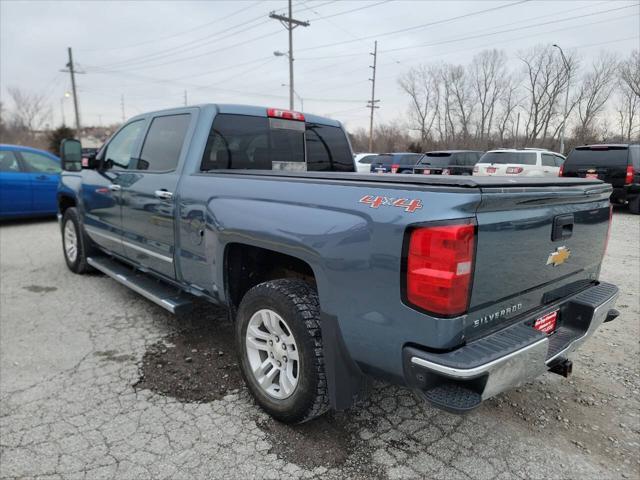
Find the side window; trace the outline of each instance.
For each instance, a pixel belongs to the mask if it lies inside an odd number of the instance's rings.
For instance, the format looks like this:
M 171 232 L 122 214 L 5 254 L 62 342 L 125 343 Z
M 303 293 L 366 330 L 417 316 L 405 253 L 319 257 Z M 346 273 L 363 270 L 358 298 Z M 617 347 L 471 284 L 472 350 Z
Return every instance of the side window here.
M 180 114 L 157 117 L 153 119 L 146 136 L 136 168 L 140 170 L 161 171 L 170 171 L 175 170 L 179 160 L 186 134 L 191 118 L 190 114 Z
M 556 167 L 556 159 L 555 155 L 544 153 L 541 154 L 542 158 L 542 164 L 543 166 Z
M 59 162 L 47 156 L 32 152 L 22 151 L 20 154 L 26 166 L 27 170 L 31 172 L 50 173 L 61 173 L 61 167 Z
M 308 124 L 306 131 L 307 165 L 307 171 L 354 171 L 353 161 L 351 151 L 345 135 L 342 129 L 330 126 L 314 124 Z
M 371 164 L 377 157 L 377 155 L 370 155 L 362 158 L 359 162 L 361 164 Z
M 141 131 L 144 124 L 144 120 L 138 120 L 123 127 L 111 140 L 106 147 L 104 155 L 104 164 L 106 169 L 126 169 L 128 168 Z
M 20 170 L 17 158 L 13 151 L 4 150 L 6 151 L 0 151 L 0 172 L 19 172 Z
M 629 154 L 631 158 L 631 163 L 634 169 L 639 170 L 640 170 L 640 145 L 631 145 L 629 148 Z

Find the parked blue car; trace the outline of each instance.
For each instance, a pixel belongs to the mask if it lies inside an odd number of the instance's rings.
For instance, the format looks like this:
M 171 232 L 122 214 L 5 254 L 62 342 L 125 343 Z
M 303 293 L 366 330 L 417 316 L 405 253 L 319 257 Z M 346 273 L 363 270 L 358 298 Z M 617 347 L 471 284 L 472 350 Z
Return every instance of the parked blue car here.
M 56 192 L 61 170 L 59 158 L 46 151 L 22 146 L 0 144 L 0 219 L 23 217 L 53 215 L 57 212 Z

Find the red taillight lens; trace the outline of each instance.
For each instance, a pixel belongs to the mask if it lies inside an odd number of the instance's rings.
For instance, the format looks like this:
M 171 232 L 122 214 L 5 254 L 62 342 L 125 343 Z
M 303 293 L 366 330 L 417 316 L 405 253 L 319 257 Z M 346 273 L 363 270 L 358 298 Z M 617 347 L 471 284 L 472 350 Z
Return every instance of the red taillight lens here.
M 278 109 L 274 108 L 267 108 L 267 117 L 286 119 L 288 120 L 305 121 L 305 118 L 303 114 L 299 112 L 287 110 Z
M 400 166 L 399 164 L 392 164 L 391 167 L 391 173 L 397 173 L 398 170 Z
M 561 177 L 563 176 L 564 164 L 561 164 L 559 168 L 559 171 L 558 176 Z
M 506 169 L 506 173 L 509 174 L 519 174 L 524 170 L 523 167 L 509 167 Z
M 475 226 L 471 224 L 458 224 L 416 228 L 411 233 L 408 250 L 406 291 L 408 303 L 438 315 L 453 316 L 463 314 L 468 308 L 475 247 Z
M 634 170 L 632 165 L 628 165 L 626 170 L 625 183 L 626 184 L 630 184 L 633 182 Z

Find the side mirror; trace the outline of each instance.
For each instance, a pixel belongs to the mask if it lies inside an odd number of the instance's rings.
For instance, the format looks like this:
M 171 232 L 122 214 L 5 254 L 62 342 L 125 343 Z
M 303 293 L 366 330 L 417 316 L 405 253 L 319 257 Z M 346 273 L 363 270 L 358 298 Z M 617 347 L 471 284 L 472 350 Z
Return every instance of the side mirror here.
M 60 154 L 62 169 L 66 171 L 80 171 L 82 167 L 82 150 L 80 141 L 73 139 L 65 139 L 61 141 L 60 150 Z

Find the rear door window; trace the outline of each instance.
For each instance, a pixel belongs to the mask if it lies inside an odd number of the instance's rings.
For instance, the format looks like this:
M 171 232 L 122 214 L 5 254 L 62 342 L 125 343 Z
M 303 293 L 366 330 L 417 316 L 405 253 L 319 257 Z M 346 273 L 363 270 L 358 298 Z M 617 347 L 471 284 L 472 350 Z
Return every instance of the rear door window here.
M 20 168 L 17 157 L 13 151 L 3 150 L 5 151 L 0 151 L 0 172 L 19 172 Z
M 544 153 L 540 156 L 542 156 L 542 164 L 543 166 L 556 167 L 556 156 L 551 154 Z
M 42 173 L 61 173 L 61 167 L 59 162 L 52 158 L 35 152 L 22 151 L 20 154 L 28 171 Z
M 191 118 L 191 114 L 179 114 L 157 117 L 153 119 L 146 136 L 140 156 L 138 160 L 136 169 L 163 172 L 175 170 L 177 166 Z

